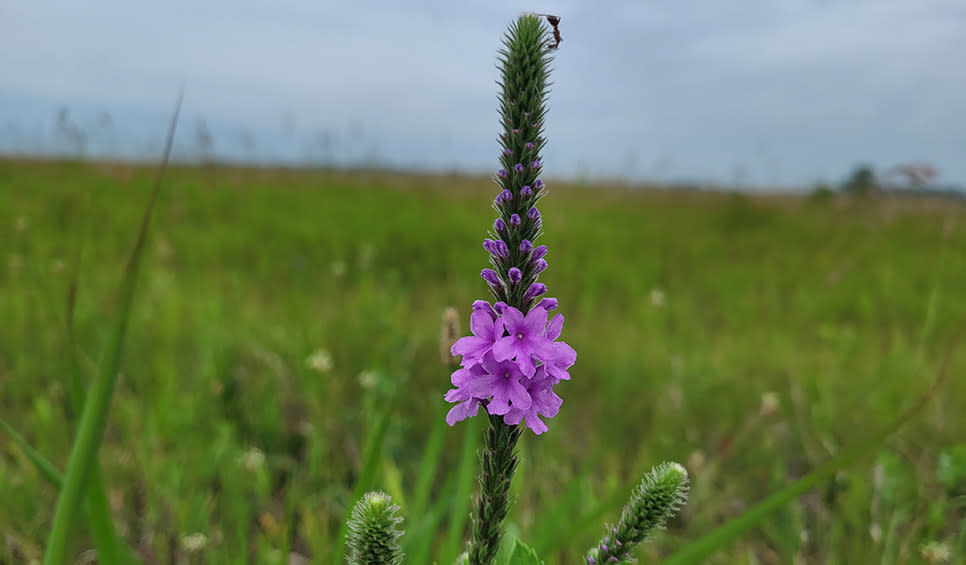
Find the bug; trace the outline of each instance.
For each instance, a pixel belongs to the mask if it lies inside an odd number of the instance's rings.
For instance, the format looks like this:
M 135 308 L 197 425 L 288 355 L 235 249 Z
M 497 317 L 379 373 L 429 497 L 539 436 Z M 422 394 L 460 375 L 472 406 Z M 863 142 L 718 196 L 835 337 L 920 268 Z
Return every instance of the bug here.
M 545 17 L 552 27 L 553 31 L 554 44 L 552 47 L 553 49 L 557 49 L 562 41 L 562 38 L 558 26 L 561 19 L 559 16 L 557 16 L 546 14 L 535 14 L 539 16 Z

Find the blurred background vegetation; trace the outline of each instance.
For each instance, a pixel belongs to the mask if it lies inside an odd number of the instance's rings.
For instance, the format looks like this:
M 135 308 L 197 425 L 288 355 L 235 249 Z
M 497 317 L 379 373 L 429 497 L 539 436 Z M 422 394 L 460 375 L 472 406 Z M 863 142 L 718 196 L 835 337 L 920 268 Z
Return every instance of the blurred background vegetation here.
M 966 312 L 966 211 L 961 200 L 935 197 L 905 198 L 861 166 L 839 186 L 816 187 L 810 195 L 769 196 L 608 184 L 550 182 L 550 196 L 542 201 L 549 268 L 542 277 L 567 319 L 563 336 L 579 353 L 572 380 L 558 387 L 565 403 L 547 435 L 524 436 L 510 529 L 539 547 L 548 563 L 569 563 L 599 536 L 601 520 L 615 518 L 631 484 L 652 465 L 669 458 L 686 464 L 694 484 L 684 514 L 642 556 L 653 563 L 888 423 L 930 387 L 945 356 L 960 345 Z M 361 470 L 367 440 L 388 415 L 375 482 L 407 511 L 431 431 L 441 426 L 450 369 L 440 360 L 440 316 L 449 305 L 460 309 L 465 333 L 471 300 L 488 297 L 478 273 L 487 260 L 481 242 L 493 219 L 494 184 L 482 177 L 359 171 L 238 168 L 211 163 L 173 168 L 161 194 L 100 462 L 119 533 L 151 563 L 327 562 Z M 75 334 L 86 357 L 96 365 L 115 311 L 116 289 L 155 170 L 131 164 L 0 160 L 0 415 L 62 469 L 73 430 L 67 419 L 65 314 L 69 286 L 76 276 Z M 966 394 L 966 356 L 959 354 L 947 367 L 950 377 L 928 409 L 878 451 L 774 516 L 712 563 L 942 563 L 963 555 L 966 527 L 966 419 L 960 406 Z M 55 494 L 9 437 L 0 434 L 0 563 L 19 563 L 38 557 L 49 526 Z M 442 532 L 470 506 L 452 490 L 468 423 L 446 430 L 430 502 L 442 519 L 432 558 L 446 564 L 456 557 Z M 92 546 L 81 537 L 75 555 Z

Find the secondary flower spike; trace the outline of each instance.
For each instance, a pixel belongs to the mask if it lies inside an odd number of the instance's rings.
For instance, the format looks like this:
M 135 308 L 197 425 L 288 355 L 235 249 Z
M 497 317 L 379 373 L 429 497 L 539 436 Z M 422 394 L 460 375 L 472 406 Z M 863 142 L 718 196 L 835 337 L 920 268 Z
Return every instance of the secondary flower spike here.
M 500 136 L 499 166 L 494 179 L 499 188 L 492 204 L 498 215 L 492 224 L 493 230 L 482 242 L 491 264 L 480 273 L 492 293 L 493 305 L 482 300 L 474 303 L 470 324 L 472 334 L 457 341 L 450 351 L 460 358 L 460 368 L 452 374 L 451 380 L 455 388 L 446 393 L 445 400 L 455 404 L 445 419 L 450 425 L 477 414 L 481 406 L 488 415 L 501 417 L 511 427 L 523 423 L 537 435 L 547 431 L 546 419 L 556 416 L 562 401 L 552 388 L 570 377 L 569 370 L 576 360 L 576 350 L 559 340 L 564 317 L 558 314 L 548 321 L 548 311 L 557 307 L 556 299 L 544 298 L 548 287 L 537 279 L 550 266 L 545 258 L 547 247 L 536 243 L 543 219 L 536 205 L 546 192 L 546 185 L 539 176 L 545 167 L 541 152 L 546 142 L 542 129 L 545 122 L 550 56 L 547 39 L 549 32 L 536 16 L 523 16 L 512 26 L 506 37 L 501 63 L 503 73 L 500 106 L 504 131 Z

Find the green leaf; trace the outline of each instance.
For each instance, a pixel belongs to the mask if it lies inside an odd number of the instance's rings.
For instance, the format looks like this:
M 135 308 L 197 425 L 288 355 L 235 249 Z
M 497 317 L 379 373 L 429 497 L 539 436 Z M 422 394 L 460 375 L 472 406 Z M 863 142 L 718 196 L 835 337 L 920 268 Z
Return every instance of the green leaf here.
M 535 550 L 524 543 L 517 539 L 510 554 L 508 565 L 541 565 L 544 563 L 539 559 Z

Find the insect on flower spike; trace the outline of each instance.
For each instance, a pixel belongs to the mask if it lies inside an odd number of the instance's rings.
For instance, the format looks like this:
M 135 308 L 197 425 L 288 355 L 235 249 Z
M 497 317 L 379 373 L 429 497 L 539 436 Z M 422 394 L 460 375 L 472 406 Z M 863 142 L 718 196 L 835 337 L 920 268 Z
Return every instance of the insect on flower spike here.
M 562 41 L 562 38 L 558 27 L 562 17 L 546 14 L 534 13 L 533 15 L 545 17 L 552 27 L 552 30 L 554 41 L 553 49 L 557 49 Z

